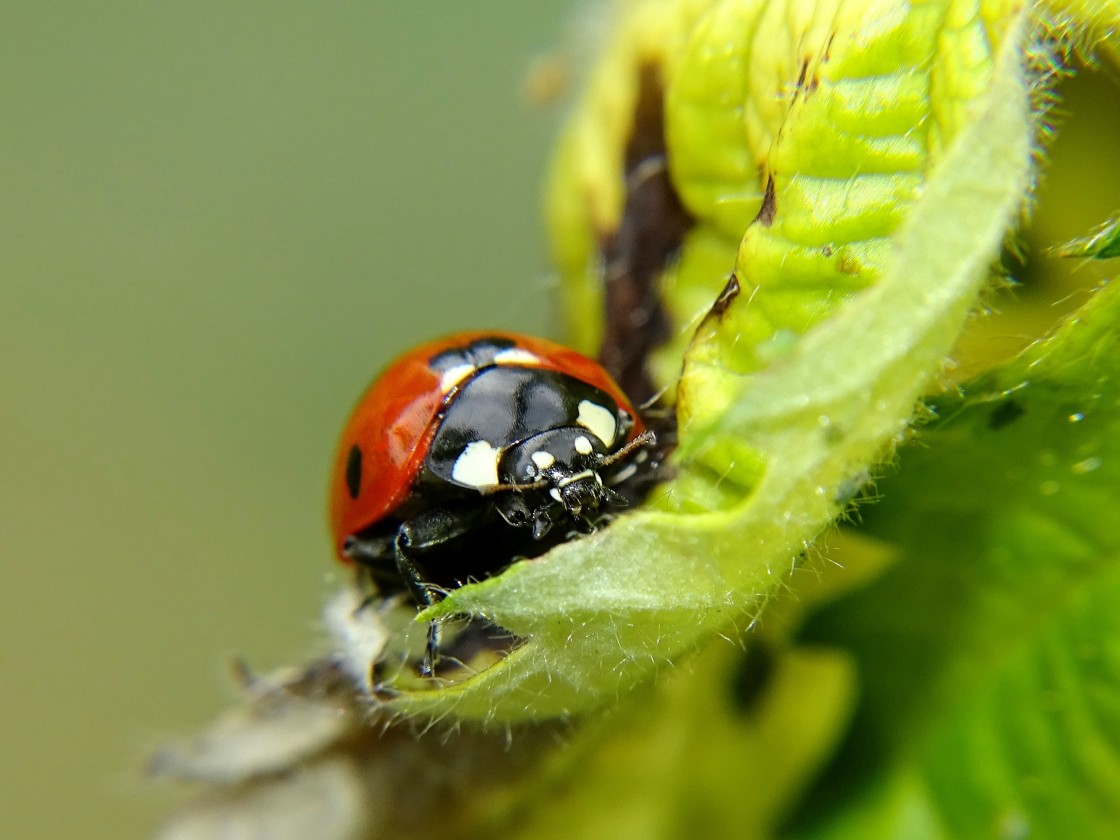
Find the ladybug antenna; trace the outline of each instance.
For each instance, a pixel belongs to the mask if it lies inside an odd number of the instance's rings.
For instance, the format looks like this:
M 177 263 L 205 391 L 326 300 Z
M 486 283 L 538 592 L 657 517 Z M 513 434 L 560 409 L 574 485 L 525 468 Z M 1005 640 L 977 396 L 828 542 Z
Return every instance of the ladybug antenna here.
M 512 484 L 497 484 L 478 487 L 478 491 L 481 495 L 486 496 L 508 491 L 523 492 L 538 489 L 542 489 L 548 487 L 550 483 L 547 478 L 542 477 L 530 483 Z
M 610 454 L 601 458 L 598 463 L 598 468 L 606 467 L 626 458 L 632 453 L 643 446 L 656 444 L 656 435 L 650 430 L 646 430 L 618 450 Z

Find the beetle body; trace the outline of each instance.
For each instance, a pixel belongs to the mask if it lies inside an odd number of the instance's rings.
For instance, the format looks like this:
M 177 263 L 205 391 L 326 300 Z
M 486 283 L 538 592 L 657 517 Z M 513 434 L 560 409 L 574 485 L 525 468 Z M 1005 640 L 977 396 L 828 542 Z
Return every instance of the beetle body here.
M 331 479 L 331 527 L 339 558 L 365 567 L 382 592 L 408 590 L 420 605 L 434 603 L 433 588 L 451 586 L 494 572 L 519 555 L 531 555 L 564 537 L 571 527 L 587 531 L 606 507 L 626 504 L 614 489 L 645 455 L 643 445 L 653 440 L 626 396 L 599 364 L 573 350 L 542 339 L 508 333 L 459 333 L 415 348 L 388 366 L 361 398 L 342 434 Z

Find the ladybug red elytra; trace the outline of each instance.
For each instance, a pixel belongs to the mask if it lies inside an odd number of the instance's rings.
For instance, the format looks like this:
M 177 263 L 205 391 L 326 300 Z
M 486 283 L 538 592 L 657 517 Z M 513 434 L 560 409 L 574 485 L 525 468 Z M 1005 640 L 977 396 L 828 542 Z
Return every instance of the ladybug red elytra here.
M 615 488 L 635 472 L 653 438 L 621 389 L 597 362 L 571 349 L 543 339 L 501 332 L 464 332 L 421 345 L 389 364 L 361 398 L 343 431 L 330 480 L 330 522 L 337 553 L 344 562 L 361 564 L 383 593 L 407 590 L 420 607 L 434 603 L 440 588 L 497 571 L 516 557 L 563 538 L 571 525 L 588 532 L 602 508 L 627 504 Z M 431 623 L 424 672 L 430 674 L 438 648 L 438 624 Z

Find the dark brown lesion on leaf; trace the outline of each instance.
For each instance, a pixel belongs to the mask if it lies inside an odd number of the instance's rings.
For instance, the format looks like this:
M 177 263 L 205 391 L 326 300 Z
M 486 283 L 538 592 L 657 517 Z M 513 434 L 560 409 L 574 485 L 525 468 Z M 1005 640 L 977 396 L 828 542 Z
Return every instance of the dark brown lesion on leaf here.
M 802 90 L 805 86 L 808 73 L 809 63 L 809 59 L 805 58 L 802 62 L 798 79 L 797 78 L 796 87 L 797 91 Z
M 771 174 L 767 176 L 767 182 L 762 202 L 755 221 L 765 227 L 770 227 L 774 220 L 777 210 L 777 205 L 775 185 L 773 175 Z
M 631 134 L 624 152 L 623 171 L 626 183 L 625 203 L 618 229 L 602 237 L 601 250 L 604 263 L 605 305 L 605 332 L 598 359 L 636 403 L 646 403 L 658 394 L 647 364 L 652 351 L 672 337 L 672 324 L 662 302 L 658 279 L 678 254 L 685 234 L 695 222 L 683 205 L 671 180 L 664 128 L 664 85 L 658 65 L 644 65 L 639 72 L 639 90 Z
M 737 299 L 741 292 L 741 286 L 737 276 L 733 273 L 728 280 L 720 294 L 712 306 L 708 314 L 707 318 L 716 318 L 722 320 L 727 311 L 733 302 Z
M 737 275 L 732 273 L 725 284 L 722 290 L 705 315 L 697 329 L 693 339 L 694 343 L 700 337 L 710 334 L 723 320 L 726 314 L 732 305 L 740 296 L 742 288 Z
M 801 97 L 806 97 L 811 94 L 818 88 L 820 81 L 819 75 L 815 72 L 810 73 L 810 69 L 813 65 L 813 60 L 812 56 L 804 56 L 801 62 L 798 76 L 793 89 L 793 95 L 791 99 L 791 104 Z
M 1026 413 L 1026 409 L 1017 400 L 1009 399 L 997 406 L 989 415 L 988 424 L 991 430 L 996 431 L 1006 427 L 1016 421 Z
M 851 276 L 858 276 L 862 269 L 862 265 L 858 259 L 846 250 L 842 250 L 836 260 L 836 271 L 841 274 Z

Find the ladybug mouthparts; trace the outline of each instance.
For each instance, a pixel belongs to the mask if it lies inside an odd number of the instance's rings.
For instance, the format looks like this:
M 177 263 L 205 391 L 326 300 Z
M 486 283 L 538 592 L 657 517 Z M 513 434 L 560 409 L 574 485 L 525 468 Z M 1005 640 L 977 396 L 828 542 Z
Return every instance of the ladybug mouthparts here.
M 604 486 L 602 478 L 597 471 L 590 469 L 581 472 L 563 476 L 556 480 L 548 493 L 555 501 L 561 503 L 567 511 L 575 517 L 579 517 L 584 509 L 596 510 L 603 501 L 616 505 L 626 505 L 625 500 L 612 490 Z

